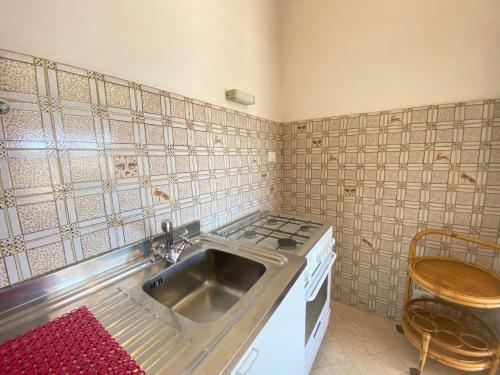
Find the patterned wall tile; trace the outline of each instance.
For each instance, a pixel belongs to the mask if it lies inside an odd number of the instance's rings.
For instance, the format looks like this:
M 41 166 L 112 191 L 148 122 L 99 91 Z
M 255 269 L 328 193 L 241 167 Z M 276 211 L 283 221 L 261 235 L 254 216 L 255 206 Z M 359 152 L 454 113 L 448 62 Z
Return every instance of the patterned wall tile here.
M 35 187 L 48 186 L 52 185 L 49 161 L 46 152 L 37 150 L 29 151 L 13 151 L 8 152 L 10 171 L 12 178 L 13 187 L 17 189 L 31 188 Z M 9 173 L 6 170 L 5 173 Z
M 146 91 L 142 91 L 141 93 L 142 97 L 142 103 L 143 111 L 146 112 L 157 114 L 161 114 L 162 110 L 161 105 L 160 95 Z
M 281 209 L 281 177 L 279 163 L 266 164 L 267 150 L 276 150 L 279 161 L 282 148 L 280 124 L 252 117 L 252 134 L 246 134 L 250 116 L 182 96 L 102 74 L 12 52 L 0 53 L 0 69 L 0 97 L 22 94 L 23 101 L 11 101 L 13 111 L 0 118 L 0 210 L 6 205 L 12 209 L 4 214 L 9 224 L 0 246 L 0 288 L 65 266 L 77 260 L 95 256 L 161 231 L 161 220 L 169 218 L 177 225 L 196 219 L 201 219 L 205 231 L 261 209 Z M 241 199 L 239 192 L 226 190 L 231 188 L 243 192 L 245 199 Z M 261 180 L 261 172 L 268 176 Z
M 121 212 L 127 211 L 135 209 L 142 207 L 141 197 L 139 189 L 131 189 L 127 190 L 119 191 L 118 194 L 119 203 Z
M 59 93 L 59 97 L 63 99 L 73 100 L 83 102 L 90 102 L 90 92 L 89 81 L 87 77 L 74 74 L 63 71 L 57 71 L 57 76 Z
M 82 142 L 90 142 L 97 143 L 96 128 L 95 121 L 93 117 L 85 116 L 63 115 L 63 134 L 59 134 L 61 135 L 65 141 Z
M 113 157 L 113 172 L 115 178 L 122 178 L 137 177 L 139 174 L 139 167 L 138 160 L 137 156 L 133 155 L 121 155 Z
M 44 129 L 41 114 L 42 113 L 34 111 L 18 110 L 13 109 L 8 113 L 0 118 L 4 129 L 5 139 L 10 140 L 44 140 Z
M 91 257 L 107 251 L 111 248 L 108 231 L 109 230 L 106 229 L 82 235 L 81 238 L 82 247 L 85 258 Z
M 19 61 L 4 58 L 0 58 L 0 91 L 8 91 L 12 92 L 36 94 L 37 92 L 37 86 L 35 76 L 35 70 L 34 65 Z
M 172 97 L 170 97 L 170 112 L 173 117 L 181 118 L 185 118 L 186 116 L 185 102 L 183 100 Z
M 124 224 L 123 227 L 125 239 L 126 244 L 135 242 L 143 239 L 146 237 L 145 230 L 144 222 L 143 220 L 139 220 L 126 224 Z
M 37 276 L 51 271 L 62 267 L 66 265 L 64 250 L 61 242 L 57 242 L 55 243 L 35 248 L 27 251 L 29 263 L 33 276 Z
M 57 210 L 54 202 L 39 202 L 41 203 L 21 205 L 17 207 L 19 214 L 20 223 L 24 233 L 31 233 L 57 227 L 60 225 L 57 216 Z
M 121 85 L 109 82 L 106 82 L 105 84 L 106 102 L 108 106 L 127 109 L 131 109 L 131 102 L 129 88 L 126 86 Z
M 69 155 L 69 162 L 72 179 L 73 182 L 82 182 L 101 181 L 102 179 L 102 175 L 97 151 L 88 151 L 84 152 L 76 151 L 71 151 Z
M 116 143 L 131 144 L 136 143 L 135 140 L 134 124 L 131 122 L 114 120 L 110 120 L 109 124 L 111 136 L 111 142 Z
M 105 216 L 104 199 L 102 194 L 93 194 L 89 195 L 86 195 L 75 198 L 75 205 L 76 209 L 77 217 L 79 221 L 84 221 L 101 217 Z
M 164 127 L 155 125 L 151 125 L 147 124 L 145 126 L 146 140 L 147 144 L 156 145 L 163 145 L 165 144 L 164 133 Z

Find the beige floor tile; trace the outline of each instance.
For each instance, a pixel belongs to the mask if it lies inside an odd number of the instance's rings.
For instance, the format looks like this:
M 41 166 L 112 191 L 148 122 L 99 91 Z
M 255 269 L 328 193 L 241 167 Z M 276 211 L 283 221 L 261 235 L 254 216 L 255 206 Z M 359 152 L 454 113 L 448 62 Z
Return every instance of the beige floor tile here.
M 382 367 L 388 375 L 399 375 L 403 373 L 408 373 L 409 365 L 402 360 L 396 350 L 390 350 L 381 353 L 377 353 L 376 357 Z
M 419 351 L 411 345 L 404 335 L 398 333 L 395 329 L 395 322 L 376 315 L 335 301 L 332 306 L 334 311 L 316 362 L 313 375 L 408 375 L 410 367 L 418 367 Z M 429 358 L 424 369 L 424 375 L 462 375 L 471 374 L 444 366 Z M 474 374 L 482 375 L 487 373 L 483 372 Z
M 337 339 L 346 337 L 350 337 L 354 335 L 354 333 L 349 324 L 347 324 L 343 321 L 339 319 L 335 320 L 331 319 L 327 330 L 325 336 L 325 341 L 331 341 Z
M 386 345 L 388 349 L 392 349 L 399 348 L 405 346 L 411 346 L 411 344 L 408 340 L 404 335 L 397 332 L 393 326 L 388 328 L 379 328 L 374 330 L 375 335 Z
M 328 342 L 323 342 L 321 349 L 323 354 L 327 361 L 329 365 L 335 365 L 349 360 L 350 359 L 345 351 L 339 343 L 336 340 Z
M 311 370 L 310 375 L 331 375 L 329 368 L 325 367 L 321 367 L 323 368 L 319 368 L 313 369 Z
M 378 375 L 387 375 L 387 373 L 382 366 L 375 355 L 363 358 L 352 361 L 357 369 L 363 374 Z
M 354 334 L 359 336 L 368 335 L 372 333 L 374 333 L 374 327 L 370 326 L 368 323 L 367 319 L 361 316 L 355 316 L 357 317 L 352 317 L 352 319 L 348 322 L 347 323 L 352 331 L 354 332 Z
M 364 344 L 364 340 L 360 337 L 355 335 L 351 337 L 340 338 L 336 341 L 345 352 L 348 360 L 353 360 L 358 359 L 369 356 L 371 354 L 367 348 Z
M 354 362 L 355 361 L 347 361 L 349 362 L 340 363 L 329 367 L 330 375 L 366 375 L 359 371 Z
M 364 335 L 358 336 L 362 339 L 363 343 L 367 350 L 369 354 L 374 354 L 386 351 L 390 349 L 390 347 L 381 339 L 374 333 L 373 332 L 366 335 Z

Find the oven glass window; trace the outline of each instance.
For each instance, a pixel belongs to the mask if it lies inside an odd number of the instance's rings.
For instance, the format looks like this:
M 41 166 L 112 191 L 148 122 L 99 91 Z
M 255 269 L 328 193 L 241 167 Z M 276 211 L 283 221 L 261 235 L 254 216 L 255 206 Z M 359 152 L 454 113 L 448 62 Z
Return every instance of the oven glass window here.
M 328 297 L 328 277 L 326 277 L 315 299 L 311 301 L 307 302 L 306 306 L 305 343 L 307 344 L 311 335 L 317 333 L 313 331 L 315 328 L 321 313 L 327 301 Z

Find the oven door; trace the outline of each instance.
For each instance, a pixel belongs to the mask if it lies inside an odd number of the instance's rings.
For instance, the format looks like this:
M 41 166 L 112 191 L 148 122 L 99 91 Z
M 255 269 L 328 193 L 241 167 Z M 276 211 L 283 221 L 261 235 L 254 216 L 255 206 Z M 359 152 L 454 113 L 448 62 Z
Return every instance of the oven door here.
M 330 300 L 330 279 L 331 269 L 334 259 L 332 258 L 328 263 L 317 283 L 315 288 L 312 291 L 310 295 L 306 297 L 306 311 L 305 334 L 305 342 L 306 346 L 310 339 L 316 336 L 316 335 L 320 329 L 321 322 L 319 322 L 320 318 L 325 306 L 329 306 Z

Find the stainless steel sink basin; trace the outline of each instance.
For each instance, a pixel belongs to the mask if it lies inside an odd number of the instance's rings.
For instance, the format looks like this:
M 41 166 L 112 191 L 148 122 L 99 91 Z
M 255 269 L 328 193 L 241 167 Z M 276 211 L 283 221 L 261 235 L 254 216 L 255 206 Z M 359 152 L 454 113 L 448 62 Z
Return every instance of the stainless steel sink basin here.
M 209 323 L 215 321 L 239 301 L 264 273 L 266 269 L 264 265 L 256 261 L 230 253 L 215 249 L 206 249 L 165 270 L 150 280 L 143 284 L 143 290 L 152 297 L 164 305 L 187 318 L 198 323 Z

